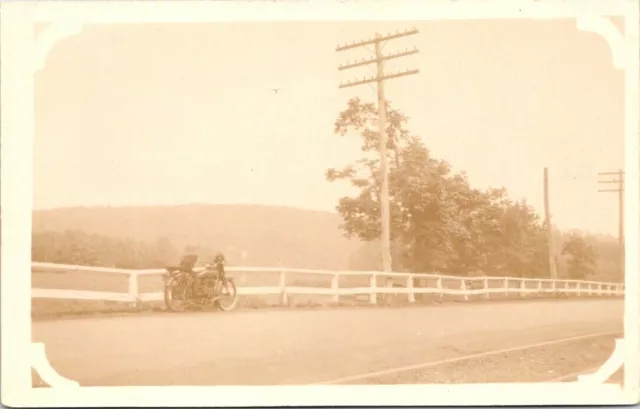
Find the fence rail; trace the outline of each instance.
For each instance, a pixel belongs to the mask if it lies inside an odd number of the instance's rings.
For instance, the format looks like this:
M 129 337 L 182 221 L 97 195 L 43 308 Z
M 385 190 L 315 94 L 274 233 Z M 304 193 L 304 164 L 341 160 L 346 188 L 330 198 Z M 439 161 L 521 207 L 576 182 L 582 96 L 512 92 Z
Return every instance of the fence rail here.
M 481 295 L 488 299 L 495 295 L 507 296 L 514 293 L 522 297 L 547 294 L 553 295 L 594 296 L 623 296 L 625 289 L 624 284 L 619 283 L 573 280 L 556 280 L 537 278 L 491 277 L 463 277 L 432 274 L 388 273 L 373 271 L 333 271 L 263 267 L 227 267 L 227 273 L 240 279 L 238 290 L 239 295 L 279 295 L 283 305 L 288 304 L 288 295 L 311 295 L 331 297 L 331 302 L 338 303 L 341 296 L 367 296 L 369 304 L 376 304 L 379 294 L 405 295 L 408 302 L 415 302 L 415 296 L 421 294 L 457 296 L 467 300 L 470 296 Z M 101 300 L 133 303 L 162 300 L 163 292 L 139 292 L 139 278 L 145 276 L 159 276 L 166 273 L 164 269 L 138 270 L 32 262 L 32 273 L 83 273 L 119 275 L 128 279 L 128 292 L 85 291 L 81 290 L 32 288 L 32 298 L 78 300 Z M 330 287 L 311 285 L 303 286 L 288 282 L 288 278 L 301 275 L 330 278 Z M 253 286 L 242 285 L 246 278 L 260 273 L 278 276 L 277 285 Z M 341 277 L 368 277 L 368 285 L 364 286 L 360 283 L 355 287 L 340 286 Z M 391 286 L 387 286 L 385 278 L 391 278 L 395 283 Z M 423 283 L 431 281 L 431 285 Z

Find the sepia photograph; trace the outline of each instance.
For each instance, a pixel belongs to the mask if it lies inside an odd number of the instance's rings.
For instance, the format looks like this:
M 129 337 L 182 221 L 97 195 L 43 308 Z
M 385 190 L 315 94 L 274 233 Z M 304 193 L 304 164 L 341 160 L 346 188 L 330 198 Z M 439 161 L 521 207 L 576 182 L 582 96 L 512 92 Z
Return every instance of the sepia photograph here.
M 2 389 L 3 403 L 10 406 L 137 405 L 134 396 L 153 396 L 144 405 L 209 405 L 430 404 L 637 403 L 640 398 L 638 318 L 638 3 L 633 1 L 514 1 L 510 7 L 496 1 L 325 1 L 286 2 L 99 2 L 2 5 Z M 270 387 L 251 398 L 239 389 L 223 398 L 190 393 L 194 387 Z M 443 392 L 455 387 L 478 388 L 466 395 Z M 429 399 L 425 387 L 443 393 Z

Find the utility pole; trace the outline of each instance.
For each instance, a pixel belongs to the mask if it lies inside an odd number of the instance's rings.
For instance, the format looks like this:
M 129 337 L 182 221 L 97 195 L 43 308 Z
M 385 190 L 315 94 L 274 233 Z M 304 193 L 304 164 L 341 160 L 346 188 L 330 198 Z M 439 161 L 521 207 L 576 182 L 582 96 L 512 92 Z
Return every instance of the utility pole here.
M 337 70 L 344 70 L 376 63 L 377 71 L 375 76 L 340 84 L 339 88 L 351 87 L 375 82 L 377 84 L 378 114 L 379 149 L 380 159 L 380 177 L 381 189 L 380 193 L 381 213 L 381 251 L 383 268 L 384 272 L 391 272 L 392 268 L 390 237 L 390 217 L 387 145 L 386 122 L 386 102 L 383 81 L 419 73 L 418 69 L 410 70 L 389 74 L 384 74 L 384 61 L 414 54 L 419 52 L 415 47 L 411 50 L 407 49 L 403 52 L 396 52 L 395 54 L 383 55 L 381 46 L 382 42 L 407 36 L 417 34 L 418 30 L 413 29 L 383 36 L 377 33 L 374 38 L 336 47 L 337 52 L 374 44 L 375 50 L 375 58 L 358 61 L 339 66 Z
M 599 192 L 613 192 L 618 193 L 618 210 L 619 214 L 618 227 L 618 237 L 620 252 L 620 270 L 624 275 L 625 267 L 625 255 L 624 220 L 624 171 L 621 169 L 616 172 L 607 172 L 599 173 L 599 176 L 604 176 L 608 178 L 607 180 L 599 180 L 599 183 L 604 184 L 613 184 L 617 185 L 616 188 L 610 189 L 600 189 Z M 609 178 L 613 176 L 613 180 Z
M 600 189 L 599 192 L 614 192 L 618 193 L 619 216 L 618 235 L 619 244 L 622 246 L 624 245 L 624 171 L 620 170 L 616 172 L 607 172 L 599 173 L 599 176 L 611 177 L 612 176 L 617 176 L 617 178 L 605 180 L 600 180 L 599 183 L 604 184 L 617 184 L 616 188 L 610 189 Z
M 544 197 L 545 219 L 545 223 L 547 231 L 548 241 L 549 263 L 550 273 L 550 277 L 553 281 L 558 279 L 556 266 L 554 242 L 552 225 L 551 220 L 550 206 L 549 199 L 549 184 L 548 169 L 544 167 Z

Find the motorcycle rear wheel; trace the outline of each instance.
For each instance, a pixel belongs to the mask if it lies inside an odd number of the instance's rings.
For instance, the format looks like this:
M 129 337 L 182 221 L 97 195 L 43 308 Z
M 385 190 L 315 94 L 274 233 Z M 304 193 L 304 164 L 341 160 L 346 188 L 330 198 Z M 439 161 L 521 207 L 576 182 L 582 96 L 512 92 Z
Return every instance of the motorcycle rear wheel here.
M 216 304 L 219 309 L 223 311 L 228 311 L 232 310 L 237 306 L 239 299 L 237 288 L 233 279 L 226 277 L 223 282 L 220 291 L 221 292 L 220 297 L 216 300 Z M 227 303 L 224 303 L 226 299 Z
M 164 299 L 166 308 L 172 312 L 183 312 L 185 309 L 191 294 L 187 280 L 181 279 L 175 279 L 165 286 L 164 293 Z

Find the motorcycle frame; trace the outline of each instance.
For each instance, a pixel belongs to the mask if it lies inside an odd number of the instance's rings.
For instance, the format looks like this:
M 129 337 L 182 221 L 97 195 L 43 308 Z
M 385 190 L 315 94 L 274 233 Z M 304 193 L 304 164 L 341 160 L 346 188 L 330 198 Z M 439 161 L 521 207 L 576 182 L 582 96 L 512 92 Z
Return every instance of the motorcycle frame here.
M 165 273 L 165 287 L 173 286 L 176 281 L 186 278 L 188 287 L 189 286 L 195 291 L 197 285 L 205 279 L 212 279 L 216 281 L 213 299 L 219 298 L 221 289 L 223 284 L 226 279 L 230 280 L 232 279 L 226 277 L 224 269 L 217 270 L 215 276 L 209 277 L 197 277 L 197 273 L 192 271 L 190 272 L 176 270 Z M 192 294 L 192 299 L 197 299 L 196 294 Z M 210 298 L 206 294 L 205 297 Z

